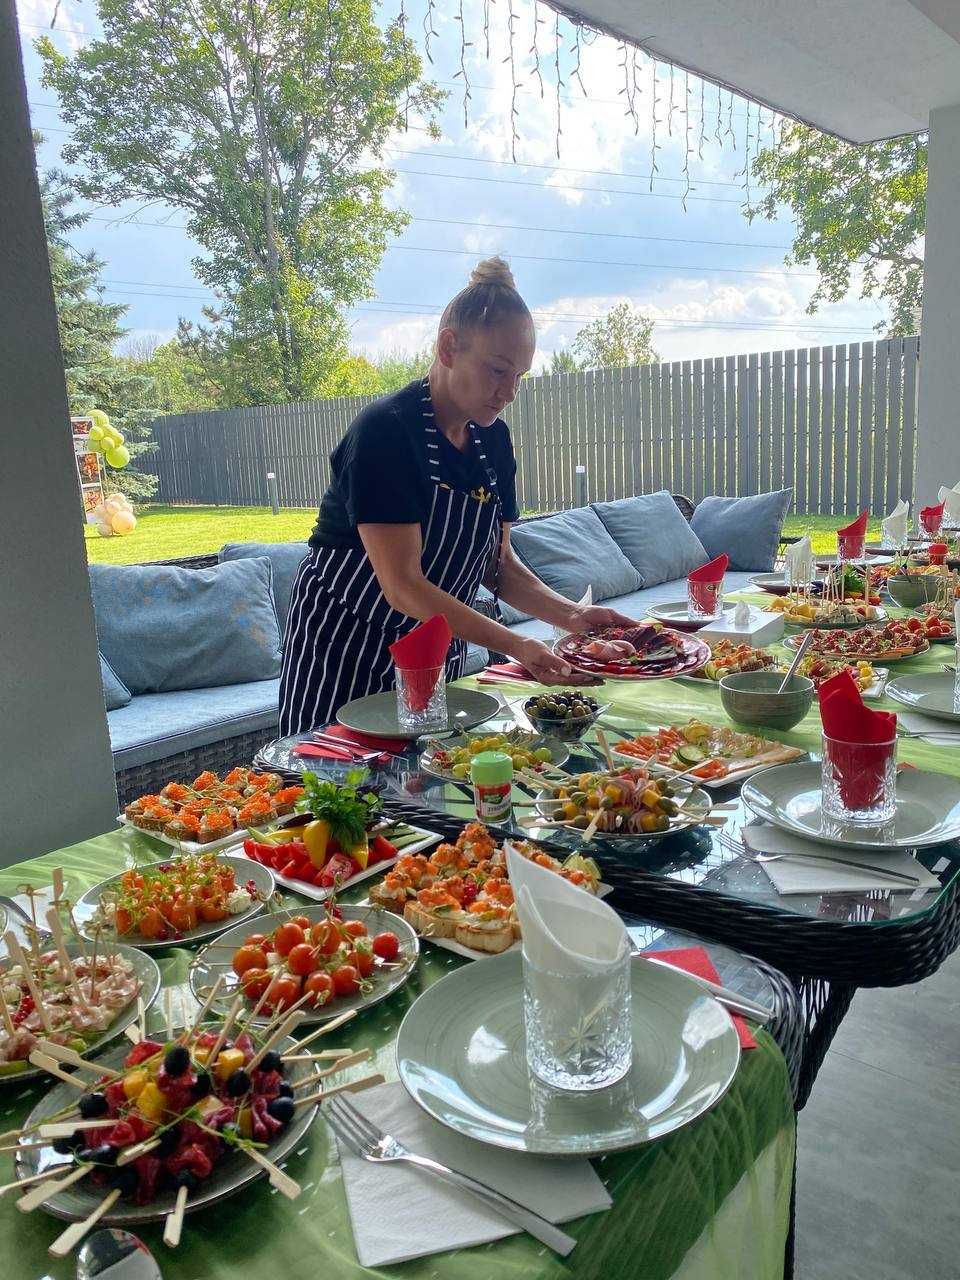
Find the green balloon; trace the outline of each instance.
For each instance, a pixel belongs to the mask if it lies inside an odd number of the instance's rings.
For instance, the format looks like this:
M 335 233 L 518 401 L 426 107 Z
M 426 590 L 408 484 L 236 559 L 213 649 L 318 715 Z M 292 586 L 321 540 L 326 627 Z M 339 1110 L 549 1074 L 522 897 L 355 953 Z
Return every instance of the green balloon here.
M 95 426 L 100 428 L 102 432 L 110 428 L 109 416 L 103 410 L 97 409 L 92 409 L 88 415 L 92 420 Z
M 106 461 L 111 467 L 119 469 L 127 465 L 130 460 L 130 454 L 128 449 L 123 444 L 115 448 L 108 449 L 105 454 Z
M 105 441 L 101 438 L 94 439 L 90 438 L 88 441 L 88 448 L 90 452 L 102 454 L 107 446 Z

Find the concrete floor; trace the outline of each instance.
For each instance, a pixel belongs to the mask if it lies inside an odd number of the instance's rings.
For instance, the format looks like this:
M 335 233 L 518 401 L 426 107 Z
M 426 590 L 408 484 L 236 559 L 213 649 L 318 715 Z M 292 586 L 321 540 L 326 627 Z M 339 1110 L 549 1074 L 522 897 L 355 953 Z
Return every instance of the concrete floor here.
M 930 978 L 914 987 L 860 990 L 832 1045 L 799 1122 L 797 1242 L 797 1280 L 959 1280 L 960 1271 L 960 953 L 956 953 Z

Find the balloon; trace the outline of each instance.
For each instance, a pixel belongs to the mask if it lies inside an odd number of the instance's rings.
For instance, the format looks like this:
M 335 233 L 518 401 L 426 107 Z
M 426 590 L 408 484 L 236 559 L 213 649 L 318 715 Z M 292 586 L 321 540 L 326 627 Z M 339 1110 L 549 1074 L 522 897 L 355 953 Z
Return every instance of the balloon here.
M 113 515 L 111 522 L 113 530 L 116 534 L 123 535 L 130 533 L 136 526 L 137 521 L 132 512 L 126 511 L 121 511 Z
M 87 447 L 90 452 L 98 454 L 103 454 L 107 445 L 103 438 L 94 439 L 90 438 L 88 441 Z
M 95 522 L 101 522 L 106 520 L 107 518 L 105 503 L 101 501 L 93 510 L 91 514 Z
M 89 432 L 87 438 L 90 443 L 101 440 L 104 434 L 104 429 L 100 426 L 94 423 Z
M 108 537 L 113 536 L 113 529 L 111 524 L 109 523 L 98 521 L 97 526 L 98 532 L 101 537 Z
M 110 466 L 118 469 L 126 466 L 130 459 L 130 454 L 126 446 L 121 444 L 115 448 L 111 448 L 106 451 L 105 456 L 107 462 Z
M 88 415 L 94 423 L 94 429 L 98 428 L 102 431 L 108 430 L 110 427 L 109 417 L 102 409 L 93 408 Z

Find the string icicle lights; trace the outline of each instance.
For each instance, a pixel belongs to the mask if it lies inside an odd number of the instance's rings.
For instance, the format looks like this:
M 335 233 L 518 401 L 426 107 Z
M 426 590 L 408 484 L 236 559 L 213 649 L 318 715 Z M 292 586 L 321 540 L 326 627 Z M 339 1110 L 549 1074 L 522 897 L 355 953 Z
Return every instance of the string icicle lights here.
M 540 54 L 538 42 L 538 28 L 543 22 L 539 15 L 539 5 L 538 0 L 534 0 L 533 11 L 533 24 L 532 43 L 530 51 L 533 57 L 533 69 L 531 75 L 537 79 L 539 86 L 541 101 L 545 95 L 545 87 L 540 67 Z

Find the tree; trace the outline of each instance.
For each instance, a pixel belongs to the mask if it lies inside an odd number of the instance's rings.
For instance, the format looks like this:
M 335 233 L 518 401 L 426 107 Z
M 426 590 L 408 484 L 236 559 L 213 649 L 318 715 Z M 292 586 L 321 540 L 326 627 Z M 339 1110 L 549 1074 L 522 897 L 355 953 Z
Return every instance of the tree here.
M 551 354 L 549 369 L 550 374 L 578 372 L 584 367 L 570 348 L 564 347 L 556 350 Z
M 123 345 L 121 358 L 133 371 L 150 378 L 154 387 L 153 404 L 158 414 L 175 414 L 213 409 L 221 406 L 221 387 L 211 382 L 188 348 L 174 338 L 162 344 L 157 338 L 141 338 Z
M 400 389 L 416 379 L 424 377 L 428 372 L 433 360 L 433 348 L 431 344 L 416 352 L 411 353 L 400 350 L 390 351 L 373 362 L 379 378 L 379 393 L 384 394 Z
M 185 210 L 188 231 L 206 252 L 192 264 L 198 277 L 221 301 L 206 313 L 207 324 L 188 332 L 190 352 L 233 404 L 306 398 L 319 393 L 325 379 L 348 354 L 341 309 L 368 295 L 389 236 L 402 230 L 407 216 L 384 203 L 392 175 L 377 164 L 391 132 L 412 112 L 431 120 L 442 95 L 433 85 L 420 82 L 421 60 L 396 23 L 381 33 L 371 0 L 261 0 L 247 4 L 220 0 L 97 0 L 104 36 L 68 56 L 58 52 L 47 37 L 37 42 L 46 86 L 54 90 L 74 137 L 62 151 L 66 162 L 81 165 L 80 192 L 104 205 L 134 200 Z
M 86 221 L 86 215 L 71 210 L 73 196 L 67 177 L 55 169 L 43 176 L 41 188 L 49 256 L 71 414 L 81 415 L 96 407 L 107 412 L 113 426 L 122 432 L 132 459 L 156 449 L 147 425 L 152 415 L 153 386 L 150 378 L 113 355 L 113 347 L 125 334 L 119 322 L 127 310 L 126 306 L 103 302 L 98 279 L 105 263 L 94 254 L 75 251 L 68 236 Z M 128 467 L 116 472 L 103 464 L 107 491 L 121 490 L 132 498 L 145 499 L 155 492 L 157 479 Z
M 659 358 L 651 343 L 654 323 L 638 312 L 627 302 L 622 302 L 603 317 L 582 328 L 577 334 L 572 345 L 573 352 L 579 359 L 578 368 L 585 369 L 624 367 L 655 362 Z
M 746 210 L 748 218 L 775 218 L 783 206 L 790 208 L 797 228 L 787 264 L 815 262 L 821 278 L 807 308 L 813 314 L 821 303 L 840 301 L 849 291 L 854 268 L 861 264 L 860 297 L 879 297 L 891 306 L 891 324 L 879 327 L 897 334 L 917 333 L 922 295 L 923 258 L 921 245 L 925 220 L 927 152 L 925 136 L 913 135 L 861 146 L 852 145 L 801 124 L 784 122 L 777 145 L 761 151 L 751 167 L 756 179 L 770 187 L 766 197 Z

